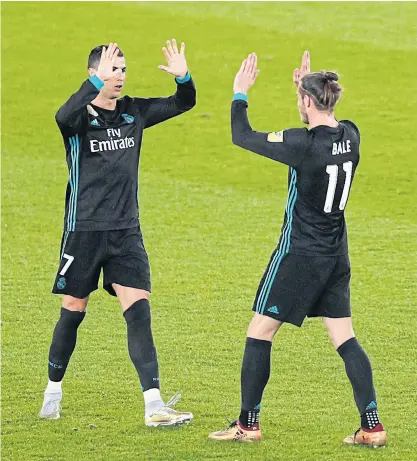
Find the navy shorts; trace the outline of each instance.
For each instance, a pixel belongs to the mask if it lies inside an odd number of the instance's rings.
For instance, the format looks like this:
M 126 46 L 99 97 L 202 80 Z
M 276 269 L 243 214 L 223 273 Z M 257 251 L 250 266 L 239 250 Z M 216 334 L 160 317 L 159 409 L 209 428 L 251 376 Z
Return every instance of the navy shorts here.
M 351 316 L 350 301 L 350 264 L 348 255 L 323 257 L 319 256 L 305 256 L 288 253 L 281 257 L 276 249 L 272 255 L 267 268 L 262 278 L 258 289 L 253 307 L 253 311 L 300 327 L 306 317 L 319 317 L 342 318 Z
M 113 283 L 135 288 L 151 291 L 150 268 L 148 257 L 143 243 L 143 239 L 139 227 L 129 229 L 106 231 L 84 231 L 64 232 L 61 244 L 60 262 L 52 292 L 56 294 L 64 294 L 79 298 L 85 298 L 93 291 L 97 289 L 100 275 L 103 269 L 103 286 L 112 296 L 116 295 L 112 287 Z

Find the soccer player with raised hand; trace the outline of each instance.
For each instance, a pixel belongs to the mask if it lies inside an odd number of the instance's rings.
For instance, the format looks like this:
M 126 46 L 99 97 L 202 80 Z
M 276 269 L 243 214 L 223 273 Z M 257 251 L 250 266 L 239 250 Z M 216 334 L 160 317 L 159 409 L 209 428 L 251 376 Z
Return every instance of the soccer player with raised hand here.
M 161 398 L 157 355 L 151 328 L 150 295 L 151 290 L 150 269 L 139 222 L 138 195 L 138 166 L 143 133 L 145 129 L 188 111 L 196 104 L 196 90 L 186 63 L 184 43 L 179 51 L 175 40 L 169 40 L 163 50 L 167 63 L 159 68 L 175 77 L 177 88 L 172 96 L 159 98 L 121 97 L 126 77 L 126 64 L 124 55 L 116 43 L 98 46 L 91 51 L 88 60 L 88 77 L 81 86 L 57 112 L 56 121 L 63 137 L 69 174 L 66 196 L 64 231 L 61 245 L 60 262 L 52 293 L 62 295 L 61 314 L 54 331 L 49 353 L 48 370 L 49 379 L 40 413 L 40 418 L 59 419 L 62 396 L 62 381 L 77 341 L 77 331 L 85 316 L 90 294 L 97 289 L 101 271 L 103 271 L 103 287 L 109 294 L 118 297 L 127 325 L 128 352 L 139 376 L 145 402 L 145 423 L 149 426 L 162 426 L 188 423 L 193 417 L 192 413 L 175 411 L 172 407 L 178 399 L 178 395 L 165 404 Z
M 356 338 L 352 326 L 350 303 L 350 268 L 344 212 L 359 159 L 360 134 L 355 124 L 347 120 L 338 121 L 333 111 L 343 91 L 334 72 L 310 72 L 310 55 L 305 51 L 301 67 L 294 70 L 293 81 L 297 89 L 298 105 L 301 121 L 309 126 L 268 133 L 254 131 L 250 126 L 247 113 L 247 93 L 259 74 L 256 54 L 252 53 L 243 61 L 234 81 L 234 93 L 231 111 L 232 142 L 243 148 L 289 166 L 288 183 L 288 197 L 280 239 L 260 283 L 253 307 L 255 313 L 248 330 L 241 372 L 241 410 L 239 418 L 227 428 L 209 435 L 211 439 L 223 441 L 256 442 L 262 438 L 259 420 L 262 396 L 270 376 L 270 363 L 272 340 L 284 322 L 300 327 L 306 317 L 321 317 L 327 329 L 331 342 L 343 360 L 361 419 L 361 425 L 354 435 L 345 438 L 344 443 L 354 445 L 383 446 L 386 442 L 386 433 L 379 419 L 371 365 L 367 355 Z

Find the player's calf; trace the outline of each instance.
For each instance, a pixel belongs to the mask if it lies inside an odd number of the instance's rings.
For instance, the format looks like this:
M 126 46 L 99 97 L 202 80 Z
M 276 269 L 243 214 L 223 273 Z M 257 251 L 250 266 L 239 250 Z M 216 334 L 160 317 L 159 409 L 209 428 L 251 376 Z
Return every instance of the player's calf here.
M 376 400 L 376 395 L 373 383 L 372 369 L 370 361 L 367 355 L 355 337 L 348 340 L 338 347 L 337 351 L 344 361 L 347 375 L 352 385 L 355 401 L 359 412 L 361 416 L 361 426 L 355 434 L 346 438 L 343 443 L 359 445 L 382 446 L 386 444 L 386 432 L 379 418 Z
M 160 393 L 160 386 L 159 369 L 156 349 L 154 343 L 151 327 L 151 318 L 150 305 L 148 299 L 140 299 L 132 304 L 123 314 L 125 318 L 127 326 L 128 349 L 131 360 L 137 371 L 142 388 L 145 402 L 145 413 L 148 415 L 158 410 L 164 406 Z
M 241 410 L 239 419 L 223 430 L 211 433 L 208 438 L 215 440 L 222 441 L 253 442 L 261 440 L 261 433 L 259 423 L 262 396 L 270 376 L 271 349 L 272 342 L 269 340 L 247 337 L 241 371 Z M 270 320 L 274 328 L 268 328 L 269 322 L 262 322 L 262 315 L 256 314 L 249 327 L 248 334 L 258 335 L 264 337 L 272 338 L 280 326 L 280 322 L 265 317 L 266 320 Z M 262 328 L 263 323 L 266 327 Z
M 145 404 L 145 424 L 150 427 L 167 426 L 189 423 L 193 418 L 193 414 L 188 412 L 178 412 L 172 408 L 181 396 L 177 395 L 172 400 L 165 405 L 161 397 L 158 361 L 151 328 L 151 318 L 150 305 L 148 299 L 140 299 L 124 311 L 124 315 L 127 325 L 128 347 L 130 357 L 137 371 L 142 387 Z
M 50 381 L 59 382 L 63 379 L 70 359 L 76 344 L 78 327 L 85 318 L 86 312 L 72 311 L 61 307 L 61 314 L 54 330 L 53 337 L 49 352 L 48 373 Z
M 78 328 L 85 317 L 86 311 L 79 312 L 61 308 L 61 315 L 55 327 L 49 353 L 48 372 L 49 382 L 44 394 L 44 401 L 39 416 L 48 419 L 59 419 L 61 406 L 60 405 L 62 398 L 62 381 L 64 376 L 72 354 L 75 348 Z
M 150 389 L 159 389 L 159 375 L 157 353 L 154 343 L 151 328 L 151 318 L 150 305 L 148 299 L 139 299 L 123 313 L 127 326 L 128 349 L 130 357 L 137 371 L 144 392 Z

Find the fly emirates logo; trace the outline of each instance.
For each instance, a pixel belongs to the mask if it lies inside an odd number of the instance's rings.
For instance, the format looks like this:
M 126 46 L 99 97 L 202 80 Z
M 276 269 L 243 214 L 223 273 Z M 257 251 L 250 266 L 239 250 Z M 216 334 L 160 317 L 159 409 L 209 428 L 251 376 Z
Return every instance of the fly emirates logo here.
M 94 140 L 90 140 L 90 146 L 91 152 L 98 153 L 96 152 L 111 151 L 122 149 L 130 148 L 135 146 L 135 142 L 134 137 L 129 137 L 121 138 L 121 129 L 106 129 L 109 139 L 104 141 Z

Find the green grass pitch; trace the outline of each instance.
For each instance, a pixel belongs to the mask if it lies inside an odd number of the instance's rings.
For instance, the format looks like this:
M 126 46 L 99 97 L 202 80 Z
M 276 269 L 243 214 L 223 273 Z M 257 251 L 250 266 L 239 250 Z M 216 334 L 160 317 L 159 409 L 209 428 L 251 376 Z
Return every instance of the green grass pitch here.
M 2 5 L 2 459 L 16 461 L 138 461 L 156 460 L 293 461 L 417 461 L 416 413 L 417 407 L 416 373 L 417 171 L 415 134 L 417 51 L 416 31 L 417 3 L 338 3 L 145 3 L 21 2 Z M 336 116 L 355 120 L 362 132 L 362 156 L 347 210 L 352 268 L 352 306 L 356 333 L 372 360 L 380 414 L 388 431 L 389 445 L 384 451 L 343 447 L 340 440 L 358 427 L 358 416 L 342 361 L 332 349 L 320 320 L 307 321 L 302 329 L 283 327 L 274 344 L 272 375 L 263 400 L 262 424 L 264 439 L 260 445 L 217 444 L 207 440 L 207 434 L 226 425 L 224 417 L 235 418 L 239 412 L 240 365 L 253 296 L 278 237 L 285 207 L 287 168 L 232 146 L 229 117 L 233 78 L 244 56 L 256 50 L 261 74 L 249 97 L 251 122 L 255 129 L 269 131 L 300 125 L 291 78 L 305 48 L 311 52 L 313 70 L 333 69 L 341 73 L 345 92 Z M 196 414 L 191 426 L 164 430 L 150 430 L 143 425 L 143 404 L 136 373 L 127 355 L 124 320 L 117 302 L 100 290 L 92 295 L 88 315 L 79 332 L 78 346 L 65 379 L 62 420 L 49 422 L 37 418 L 47 377 L 47 353 L 61 301 L 49 293 L 57 266 L 67 174 L 61 138 L 54 121 L 54 112 L 85 79 L 87 53 L 98 44 L 116 40 L 124 51 L 128 65 L 126 94 L 158 97 L 175 91 L 173 80 L 156 68 L 164 63 L 161 49 L 166 39 L 185 40 L 187 60 L 198 89 L 198 105 L 192 112 L 146 131 L 141 157 L 140 180 L 141 220 L 153 275 L 153 325 L 159 356 L 164 398 L 179 390 L 184 395 L 180 407 Z

